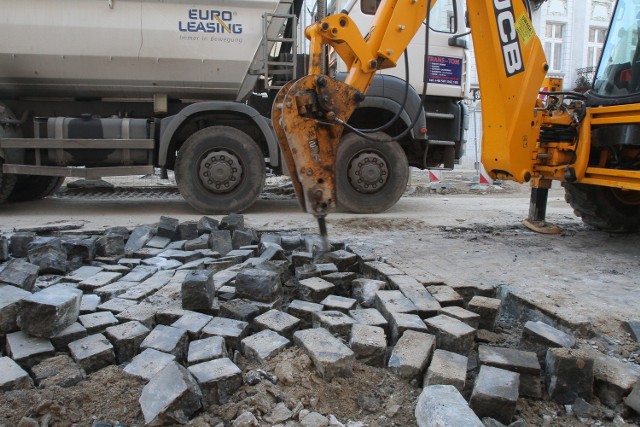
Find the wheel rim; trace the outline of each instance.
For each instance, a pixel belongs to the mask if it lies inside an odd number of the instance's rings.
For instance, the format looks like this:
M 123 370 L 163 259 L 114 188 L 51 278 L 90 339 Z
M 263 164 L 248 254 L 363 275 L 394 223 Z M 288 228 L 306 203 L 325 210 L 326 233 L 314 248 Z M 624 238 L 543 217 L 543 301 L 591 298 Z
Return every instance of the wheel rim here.
M 611 192 L 616 199 L 622 203 L 626 205 L 635 206 L 640 206 L 640 191 L 627 190 L 612 188 Z
M 368 151 L 359 153 L 353 157 L 349 163 L 348 176 L 350 185 L 357 191 L 361 193 L 373 193 L 379 191 L 386 183 L 389 177 L 389 172 L 387 163 L 384 158 L 377 152 Z
M 215 193 L 227 193 L 233 191 L 242 181 L 243 170 L 242 165 L 238 158 L 231 152 L 223 150 L 209 152 L 200 160 L 199 175 L 200 180 L 204 187 Z

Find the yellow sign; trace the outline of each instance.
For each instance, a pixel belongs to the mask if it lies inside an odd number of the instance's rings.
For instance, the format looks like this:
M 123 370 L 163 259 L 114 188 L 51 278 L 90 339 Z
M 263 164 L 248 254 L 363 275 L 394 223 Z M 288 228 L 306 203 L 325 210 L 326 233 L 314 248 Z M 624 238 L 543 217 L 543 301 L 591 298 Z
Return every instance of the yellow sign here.
M 515 24 L 516 30 L 522 42 L 526 45 L 532 40 L 535 35 L 535 31 L 531 22 L 528 17 L 526 13 L 523 13 L 520 17 Z

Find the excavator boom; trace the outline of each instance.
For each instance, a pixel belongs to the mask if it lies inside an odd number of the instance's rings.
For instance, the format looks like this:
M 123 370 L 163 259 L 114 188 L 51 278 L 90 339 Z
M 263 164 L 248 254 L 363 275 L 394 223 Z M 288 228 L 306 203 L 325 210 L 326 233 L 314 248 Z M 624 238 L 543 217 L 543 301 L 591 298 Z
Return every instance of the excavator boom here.
M 310 67 L 308 76 L 282 87 L 273 106 L 272 119 L 299 200 L 307 212 L 321 219 L 336 207 L 336 152 L 346 124 L 366 92 L 376 71 L 395 66 L 421 25 L 428 21 L 428 9 L 435 5 L 436 0 L 382 0 L 367 34 L 363 37 L 360 30 L 348 14 L 348 10 L 327 17 L 309 26 L 304 33 L 310 40 Z M 467 5 L 477 57 L 478 75 L 482 89 L 484 132 L 483 161 L 493 176 L 504 177 L 522 182 L 531 179 L 536 138 L 541 124 L 535 114 L 538 91 L 546 73 L 547 67 L 541 44 L 533 29 L 526 0 L 468 0 Z M 324 45 L 330 45 L 349 68 L 344 83 L 321 73 L 321 52 Z

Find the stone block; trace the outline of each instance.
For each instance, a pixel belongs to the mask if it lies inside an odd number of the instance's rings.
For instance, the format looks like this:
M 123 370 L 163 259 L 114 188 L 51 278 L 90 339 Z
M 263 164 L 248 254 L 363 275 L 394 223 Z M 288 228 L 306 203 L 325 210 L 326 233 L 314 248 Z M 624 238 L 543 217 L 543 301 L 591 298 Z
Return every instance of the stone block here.
M 536 353 L 507 348 L 494 347 L 485 345 L 480 345 L 478 349 L 479 359 L 480 364 L 491 366 L 515 372 L 520 373 L 520 383 L 519 394 L 525 396 L 536 398 L 541 398 L 542 394 L 540 378 L 541 368 Z
M 458 306 L 449 306 L 441 308 L 441 314 L 457 319 L 468 325 L 474 329 L 478 329 L 480 322 L 480 315 L 474 312 L 470 311 Z
M 219 228 L 224 230 L 228 230 L 233 233 L 236 230 L 241 230 L 245 228 L 244 220 L 244 216 L 240 214 L 233 213 L 223 217 L 220 221 Z
M 316 278 L 320 278 L 321 274 L 320 270 L 319 270 L 315 264 L 306 264 L 302 266 L 295 268 L 295 277 L 299 282 L 307 279 Z
M 462 392 L 464 388 L 466 380 L 468 360 L 466 356 L 440 349 L 436 349 L 434 353 L 430 364 L 424 377 L 424 387 L 435 385 L 450 385 L 455 387 L 458 391 Z
M 7 263 L 4 269 L 0 271 L 0 282 L 18 287 L 27 291 L 32 292 L 34 287 L 35 282 L 39 272 L 39 266 L 27 262 L 23 260 L 12 260 Z
M 182 329 L 187 331 L 190 339 L 195 339 L 199 338 L 202 330 L 214 317 L 203 313 L 193 312 L 187 312 L 177 320 L 171 324 L 172 327 Z
M 214 230 L 218 230 L 219 225 L 219 221 L 215 219 L 205 216 L 203 216 L 197 223 L 197 230 L 199 235 L 207 234 Z
M 288 251 L 293 251 L 301 248 L 302 240 L 300 235 L 281 235 L 281 245 L 284 249 Z
M 498 299 L 479 296 L 474 296 L 469 302 L 467 309 L 472 312 L 477 313 L 480 317 L 479 328 L 491 331 L 493 331 L 500 314 L 501 301 Z
M 366 309 L 358 309 L 349 311 L 349 315 L 358 323 L 365 324 L 365 325 L 381 327 L 385 332 L 386 335 L 389 336 L 389 324 L 387 320 L 382 315 L 378 310 L 371 308 Z
M 88 238 L 79 238 L 62 241 L 62 248 L 69 260 L 76 258 L 81 259 L 85 263 L 91 263 L 97 255 L 97 237 L 90 237 Z
M 146 424 L 155 425 L 164 425 L 175 424 L 177 420 L 181 423 L 186 423 L 192 415 L 202 408 L 203 395 L 196 381 L 186 369 L 175 362 L 171 362 L 155 375 L 143 389 L 139 401 Z
M 295 271 L 298 268 L 311 264 L 313 261 L 313 254 L 309 252 L 300 252 L 296 251 L 291 254 L 291 264 Z
M 39 388 L 60 387 L 69 387 L 74 386 L 83 381 L 85 377 L 85 373 L 78 364 L 76 364 L 68 355 L 60 355 L 46 359 L 31 368 L 36 382 Z
M 493 418 L 505 424 L 510 424 L 516 410 L 519 386 L 519 374 L 517 373 L 489 366 L 481 366 L 469 403 L 470 406 L 477 415 L 482 418 L 489 417 Z
M 201 249 L 209 249 L 209 234 L 204 234 L 196 238 L 187 241 L 184 246 L 184 250 L 189 251 L 193 251 Z
M 77 321 L 79 315 L 82 292 L 73 288 L 60 285 L 55 285 L 42 291 L 27 297 L 22 300 L 17 322 L 22 331 L 30 335 L 38 337 L 51 338 L 72 324 Z
M 339 251 L 330 252 L 325 255 L 327 262 L 335 264 L 339 272 L 351 271 L 351 269 L 357 262 L 357 256 L 353 253 L 342 250 L 337 250 Z
M 141 344 L 146 337 L 150 333 L 150 329 L 135 320 L 118 325 L 109 327 L 105 330 L 105 335 L 113 345 L 118 365 L 129 361 L 139 353 Z
M 3 392 L 24 389 L 28 389 L 33 386 L 33 382 L 29 374 L 18 365 L 15 361 L 8 357 L 0 357 L 0 391 Z
M 57 352 L 68 352 L 68 344 L 74 341 L 87 337 L 88 335 L 86 328 L 79 323 L 80 322 L 75 322 L 51 338 L 51 342 Z
M 167 251 L 166 249 L 160 249 L 156 248 L 144 247 L 144 248 L 137 250 L 130 255 L 136 258 L 140 258 L 143 262 L 147 259 L 157 257 L 161 254 Z
M 317 371 L 324 379 L 328 381 L 335 377 L 348 377 L 352 376 L 353 363 L 355 359 L 355 354 L 337 338 L 323 328 L 310 329 L 297 331 L 294 334 L 294 343 L 303 349 L 312 361 Z
M 322 276 L 323 276 L 331 274 L 339 272 L 337 268 L 334 264 L 330 263 L 318 263 L 320 264 L 316 264 L 316 266 Z
M 380 327 L 356 323 L 352 328 L 349 346 L 354 353 L 356 358 L 365 364 L 376 367 L 384 367 L 386 354 L 387 342 L 385 331 Z
M 194 221 L 185 221 L 180 223 L 178 227 L 178 239 L 181 240 L 186 240 L 186 241 L 198 238 L 198 222 Z
M 220 358 L 190 366 L 188 371 L 195 377 L 201 388 L 205 406 L 216 405 L 221 405 L 227 403 L 231 397 L 242 385 L 242 374 L 240 369 L 228 358 Z
M 104 268 L 99 266 L 82 266 L 68 274 L 65 278 L 66 281 L 75 282 L 82 282 L 82 281 L 90 278 L 104 270 Z
M 444 315 L 440 315 L 425 320 L 429 331 L 437 337 L 437 346 L 438 348 L 464 355 L 467 355 L 473 347 L 475 336 L 475 330 L 468 325 L 456 319 Z
M 192 365 L 220 358 L 227 357 L 227 351 L 224 338 L 217 336 L 213 336 L 211 337 L 193 341 L 190 342 L 187 361 L 188 365 Z
M 301 320 L 301 327 L 310 327 L 312 323 L 312 316 L 314 312 L 319 312 L 325 309 L 323 305 L 311 302 L 299 300 L 294 300 L 288 305 L 287 312 L 291 315 Z
M 129 272 L 118 280 L 128 282 L 142 282 L 150 277 L 157 272 L 157 268 L 148 264 L 148 260 L 144 260 L 143 263 L 145 265 L 140 265 L 135 267 Z
M 10 245 L 11 253 L 14 258 L 22 258 L 27 257 L 28 245 L 30 243 L 36 238 L 36 234 L 32 232 L 17 232 L 10 236 Z
M 564 348 L 550 348 L 547 352 L 545 363 L 545 371 L 547 386 L 547 390 L 550 398 L 556 402 L 562 404 L 572 404 L 578 396 L 588 402 L 593 398 L 594 369 L 594 360 L 590 355 L 583 351 Z
M 186 330 L 164 325 L 158 325 L 145 337 L 140 346 L 141 349 L 151 348 L 160 351 L 174 355 L 178 361 L 185 361 L 186 359 L 188 348 L 188 334 Z
M 367 278 L 384 281 L 388 284 L 388 277 L 395 275 L 404 275 L 404 272 L 386 263 L 378 261 L 370 261 L 368 262 L 364 262 L 362 268 L 362 274 Z
M 375 296 L 378 291 L 384 290 L 387 284 L 386 282 L 372 279 L 360 278 L 352 281 L 352 296 L 364 307 L 373 307 L 375 303 Z
M 496 298 L 497 290 L 496 286 L 492 284 L 487 284 L 475 281 L 477 282 L 465 283 L 455 282 L 451 283 L 447 283 L 447 285 L 454 289 L 456 292 L 462 296 L 464 300 L 464 304 L 467 305 L 473 297 L 478 296 L 489 298 Z
M 103 257 L 108 257 L 119 256 L 124 255 L 125 251 L 125 239 L 122 235 L 112 234 L 108 234 L 99 238 L 96 242 L 96 255 Z
M 441 307 L 440 303 L 428 292 L 424 286 L 413 277 L 406 275 L 394 275 L 389 277 L 389 284 L 392 289 L 398 290 L 414 304 L 416 308 L 416 314 L 424 318 L 427 317 L 431 317 L 439 314 Z
M 98 309 L 104 311 L 110 311 L 116 315 L 129 308 L 137 305 L 136 301 L 118 298 L 112 298 L 98 306 Z
M 130 321 L 138 321 L 147 327 L 151 329 L 155 326 L 155 315 L 157 308 L 153 305 L 145 303 L 140 303 L 126 308 L 116 315 L 116 318 L 122 323 Z
M 630 320 L 626 322 L 625 323 L 625 327 L 626 326 L 631 336 L 635 341 L 640 342 L 640 320 Z
M 169 238 L 167 239 L 173 240 L 177 238 L 178 234 L 179 220 L 175 218 L 165 216 L 161 216 L 158 225 L 156 234 L 159 236 Z
M 624 399 L 624 403 L 629 407 L 635 411 L 636 413 L 640 414 L 640 381 L 634 387 L 631 393 Z
M 407 330 L 398 340 L 392 351 L 388 362 L 388 366 L 397 375 L 409 381 L 415 380 L 419 384 L 423 376 L 436 345 L 436 337 L 430 334 Z
M 254 235 L 251 231 L 239 230 L 235 230 L 232 234 L 232 249 L 238 249 L 243 246 L 247 246 L 252 244 L 256 241 L 254 239 Z
M 282 297 L 283 291 L 280 276 L 275 272 L 256 269 L 245 269 L 238 273 L 236 277 L 236 295 L 240 298 L 244 298 L 259 302 L 270 303 L 275 301 Z
M 143 351 L 132 359 L 130 363 L 125 366 L 124 371 L 129 374 L 148 381 L 155 377 L 159 371 L 175 360 L 175 356 L 174 355 L 162 352 L 150 348 Z
M 637 366 L 603 354 L 594 350 L 588 352 L 594 358 L 594 393 L 599 399 L 601 403 L 613 409 L 623 401 L 624 397 L 630 393 L 635 385 L 640 381 L 640 370 Z
M 431 385 L 424 388 L 418 399 L 415 411 L 416 420 L 418 427 L 439 427 L 443 426 L 452 427 L 484 427 L 484 425 L 477 415 L 472 411 L 464 398 L 456 388 L 450 385 Z
M 141 259 L 137 258 L 122 258 L 118 260 L 118 265 L 129 268 L 132 268 L 138 265 L 141 265 L 142 261 Z
M 62 248 L 52 245 L 43 245 L 32 248 L 28 252 L 28 258 L 30 263 L 39 267 L 39 274 L 65 274 L 67 271 L 67 252 Z
M 0 262 L 3 262 L 8 260 L 10 256 L 9 245 L 9 241 L 6 237 L 2 236 L 0 236 Z
M 355 320 L 343 313 L 338 311 L 321 311 L 312 313 L 312 324 L 313 328 L 323 328 L 333 334 L 338 336 L 347 342 L 350 338 L 352 326 L 356 323 Z
M 155 234 L 155 230 L 151 227 L 146 225 L 142 225 L 135 228 L 131 233 L 128 238 L 124 248 L 126 254 L 130 254 L 139 250 L 143 248 L 146 244 Z
M 243 262 L 254 256 L 254 251 L 250 249 L 234 249 L 226 254 L 225 258 L 232 258 L 230 257 L 236 258 L 241 262 Z M 266 262 L 263 260 L 261 260 L 261 262 Z
M 274 261 L 279 260 L 287 260 L 286 256 L 282 247 L 276 244 L 266 242 L 260 245 L 260 258 L 266 260 Z
M 209 270 L 195 270 L 189 272 L 181 286 L 182 304 L 182 308 L 191 310 L 209 309 L 215 297 L 215 288 L 213 278 L 213 272 Z
M 257 333 L 245 338 L 241 342 L 242 352 L 247 359 L 260 363 L 263 363 L 269 360 L 287 348 L 290 344 L 290 340 L 269 329 L 265 329 Z
M 570 348 L 574 346 L 576 342 L 573 336 L 557 329 L 541 321 L 526 321 L 521 337 L 520 344 L 521 348 L 536 352 L 541 363 L 544 363 L 548 348 Z
M 389 290 L 376 291 L 374 307 L 391 323 L 391 313 L 401 313 L 416 314 L 417 310 L 414 304 L 399 291 Z
M 332 293 L 335 288 L 333 284 L 319 277 L 311 277 L 311 278 L 300 280 L 298 292 L 299 292 L 299 298 L 303 300 L 312 302 L 319 303 Z
M 43 360 L 54 355 L 54 347 L 49 339 L 30 336 L 21 331 L 17 331 L 6 335 L 6 352 L 16 363 L 25 368 L 29 368 Z
M 0 285 L 0 336 L 5 335 L 18 329 L 17 318 L 21 305 L 21 301 L 25 298 L 29 297 L 31 293 L 15 286 L 7 285 Z
M 88 374 L 92 373 L 105 367 L 116 363 L 115 355 L 113 350 L 113 346 L 103 334 L 94 334 L 70 343 L 68 346 L 72 357 L 79 366 Z
M 258 316 L 254 319 L 253 326 L 258 331 L 266 330 L 266 329 L 274 331 L 288 339 L 292 340 L 294 332 L 297 330 L 301 323 L 300 319 L 284 312 L 274 309 Z
M 357 279 L 357 274 L 353 272 L 337 272 L 328 274 L 322 276 L 323 279 L 331 283 L 335 286 L 334 292 L 338 295 L 344 297 L 351 297 L 353 292 L 353 281 Z
M 223 302 L 220 306 L 220 311 L 219 313 L 220 317 L 224 317 L 241 321 L 250 322 L 261 313 L 261 309 L 255 302 L 239 299 L 234 299 L 229 301 Z
M 231 234 L 229 230 L 212 230 L 209 234 L 209 248 L 212 250 L 217 252 L 223 256 L 225 255 L 233 249 L 232 243 L 232 239 Z
M 189 262 L 193 261 L 197 259 L 203 258 L 203 254 L 197 251 L 187 251 L 172 249 L 167 249 L 162 252 L 160 252 L 157 256 L 170 260 L 174 260 L 178 261 L 183 264 Z
M 108 311 L 100 311 L 100 312 L 85 314 L 78 317 L 79 322 L 87 329 L 88 334 L 92 334 L 101 333 L 107 328 L 111 326 L 117 325 L 119 323 L 118 319 L 114 316 L 112 312 Z
M 334 295 L 330 295 L 321 301 L 321 304 L 324 305 L 326 310 L 333 310 L 342 312 L 346 314 L 350 310 L 354 309 L 357 302 L 355 299 Z
M 122 274 L 117 272 L 105 272 L 103 271 L 79 283 L 79 288 L 84 291 L 89 292 L 93 292 L 100 287 L 105 286 L 116 281 L 122 277 Z
M 232 349 L 239 350 L 241 349 L 241 340 L 247 336 L 249 332 L 249 323 L 232 319 L 220 317 L 214 317 L 202 331 L 202 337 L 219 336 L 224 338 L 226 345 Z
M 426 324 L 418 315 L 414 314 L 390 312 L 389 316 L 390 344 L 395 344 L 398 340 L 406 331 L 411 330 L 418 332 L 428 333 L 428 330 Z
M 464 300 L 461 295 L 456 292 L 452 287 L 444 285 L 433 285 L 426 288 L 432 296 L 439 302 L 442 307 L 457 305 L 458 306 L 463 306 Z

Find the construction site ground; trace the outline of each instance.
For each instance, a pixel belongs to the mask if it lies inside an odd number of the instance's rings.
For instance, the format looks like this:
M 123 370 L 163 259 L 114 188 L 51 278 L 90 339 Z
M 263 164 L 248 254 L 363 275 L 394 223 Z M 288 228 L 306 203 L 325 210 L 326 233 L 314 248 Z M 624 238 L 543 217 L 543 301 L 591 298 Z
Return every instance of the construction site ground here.
M 479 186 L 474 171 L 444 172 L 441 184 L 430 184 L 425 171 L 414 171 L 407 193 L 394 207 L 385 213 L 370 215 L 335 213 L 328 217 L 329 237 L 368 251 L 425 283 L 478 284 L 499 286 L 515 295 L 523 308 L 532 310 L 569 329 L 574 328 L 582 343 L 610 355 L 633 362 L 639 348 L 624 327 L 624 321 L 640 318 L 640 286 L 637 279 L 640 262 L 639 235 L 615 235 L 590 229 L 577 218 L 565 202 L 563 189 L 555 183 L 550 192 L 547 219 L 563 228 L 560 235 L 541 235 L 530 231 L 521 224 L 529 209 L 529 186 L 503 182 L 500 186 Z M 415 423 L 412 412 L 420 390 L 393 377 L 390 372 L 359 365 L 353 379 L 323 382 L 293 348 L 270 361 L 266 369 L 275 369 L 275 364 L 286 362 L 296 383 L 284 388 L 287 398 L 309 401 L 320 412 L 334 415 L 341 421 L 360 420 L 371 426 L 408 425 Z M 173 191 L 169 182 L 153 196 L 155 190 L 130 192 L 125 196 L 83 197 L 63 192 L 42 201 L 4 204 L 0 208 L 0 232 L 9 232 L 37 225 L 73 222 L 81 224 L 81 230 L 98 230 L 112 226 L 129 226 L 155 223 L 161 215 L 187 220 L 200 218 L 202 214 L 195 211 Z M 23 392 L 0 403 L 0 424 L 12 425 L 17 416 L 37 416 L 64 411 L 70 424 L 86 425 L 87 418 L 117 420 L 128 425 L 138 425 L 141 419 L 137 398 L 143 384 L 133 383 L 114 366 L 94 374 L 81 388 Z M 260 231 L 314 233 L 317 227 L 313 217 L 302 212 L 283 178 L 270 178 L 265 193 L 245 214 L 245 225 Z M 520 399 L 517 417 L 528 420 L 529 425 L 584 425 L 558 404 Z M 207 425 L 234 418 L 242 408 L 236 403 L 205 414 L 193 421 L 194 425 Z M 518 330 L 503 322 L 500 339 L 506 342 L 517 339 Z M 382 405 L 367 408 L 366 401 L 373 393 Z M 602 418 L 598 425 L 613 425 L 613 417 Z M 275 397 L 267 392 L 256 395 Z

